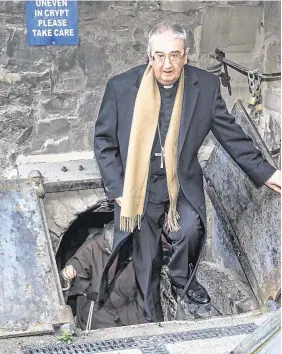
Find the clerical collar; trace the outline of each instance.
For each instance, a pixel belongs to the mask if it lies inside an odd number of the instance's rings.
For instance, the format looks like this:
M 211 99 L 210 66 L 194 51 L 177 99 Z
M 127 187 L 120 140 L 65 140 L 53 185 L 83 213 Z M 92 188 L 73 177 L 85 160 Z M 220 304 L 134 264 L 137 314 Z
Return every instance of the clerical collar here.
M 177 80 L 174 84 L 170 85 L 164 85 L 160 83 L 160 82 L 156 80 L 160 89 L 170 90 L 171 89 L 178 86 L 178 84 L 179 80 Z

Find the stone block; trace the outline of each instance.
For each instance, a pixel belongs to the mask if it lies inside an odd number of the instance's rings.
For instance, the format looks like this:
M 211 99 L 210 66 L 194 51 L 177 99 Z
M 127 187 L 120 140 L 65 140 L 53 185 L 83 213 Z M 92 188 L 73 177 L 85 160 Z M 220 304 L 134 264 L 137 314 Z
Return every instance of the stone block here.
M 33 128 L 33 125 L 30 126 L 24 130 L 21 134 L 17 139 L 16 143 L 19 145 L 20 145 L 26 141 L 30 136 L 32 132 Z
M 280 236 L 281 232 L 281 199 L 278 194 L 267 188 L 257 189 L 251 181 L 222 147 L 218 143 L 204 169 L 204 175 L 207 182 L 206 189 L 216 210 L 222 213 L 222 219 L 225 223 L 226 235 L 231 243 L 251 287 L 256 297 L 261 304 L 267 301 L 271 296 L 274 300 L 279 293 L 281 288 L 280 270 L 281 264 L 280 256 L 281 252 Z M 252 139 L 255 147 L 259 149 L 268 161 L 273 165 L 273 160 L 254 125 L 239 101 L 234 107 L 232 113 L 236 117 L 236 121 Z
M 202 37 L 200 47 L 201 53 L 213 53 L 217 47 L 227 53 L 250 53 L 255 46 L 258 27 L 262 18 L 262 7 L 244 6 L 240 7 L 236 6 L 237 7 L 209 7 L 205 13 L 203 26 Z
M 232 244 L 229 237 L 228 233 L 228 229 L 225 223 L 224 217 L 220 210 L 214 210 L 212 224 L 213 224 L 212 229 L 213 234 L 212 239 L 212 255 L 213 261 L 224 268 L 229 270 L 233 277 L 245 284 L 249 284 L 247 280 L 241 265 L 235 252 Z
M 269 90 L 264 90 L 263 93 L 263 104 L 266 109 L 280 113 L 281 111 L 281 95 L 277 93 L 273 92 L 272 92 Z
M 105 83 L 108 79 L 110 75 L 111 71 L 111 67 L 109 59 L 105 53 L 105 48 L 102 46 L 98 47 L 94 41 L 93 44 L 90 40 L 84 39 L 81 43 L 79 52 L 78 57 L 79 64 L 82 69 L 87 77 L 87 86 L 92 88 L 101 85 L 101 83 Z
M 58 94 L 60 96 L 68 94 L 69 95 L 76 95 L 84 92 L 86 86 L 87 78 L 84 74 L 81 68 L 77 67 L 76 69 L 71 70 L 68 72 L 61 73 L 55 85 L 54 86 L 53 92 L 54 94 Z
M 79 49 L 76 45 L 71 47 L 67 47 L 58 51 L 56 54 L 56 62 L 58 66 L 58 71 L 63 72 L 61 71 L 66 71 L 68 72 L 76 65 L 77 61 L 77 56 Z
M 94 122 L 94 120 L 98 117 L 98 113 L 100 108 L 101 101 L 103 93 L 104 90 L 95 89 L 94 91 L 86 92 L 84 94 L 81 98 L 78 109 L 78 120 L 81 121 Z
M 53 249 L 55 250 L 60 242 L 60 238 L 64 233 L 66 230 L 55 223 L 53 219 L 48 215 L 48 209 L 45 209 L 45 210 L 47 221 L 48 228 L 51 239 Z
M 171 0 L 167 1 L 167 0 L 161 2 L 161 6 L 162 10 L 167 11 L 179 12 L 183 13 L 194 13 L 198 10 L 200 6 L 200 2 L 192 1 L 179 1 Z
M 31 113 L 31 108 L 19 105 L 15 106 L 9 105 L 9 107 L 1 112 L 0 113 L 1 118 L 0 121 L 0 132 L 5 132 L 7 138 L 12 139 L 13 142 L 22 134 L 24 130 L 30 126 L 32 122 Z
M 50 88 L 50 78 L 51 72 L 48 67 L 48 69 L 45 70 L 41 72 L 35 72 L 25 71 L 21 73 L 21 83 L 23 83 L 27 86 L 37 87 L 40 83 L 48 81 Z
M 40 148 L 40 153 L 57 153 L 55 154 L 70 152 L 70 146 L 69 137 L 64 137 L 60 139 L 47 139 Z
M 147 44 L 147 40 L 148 32 L 145 28 L 138 27 L 136 28 L 135 29 L 133 33 L 134 39 L 137 41 L 144 42 L 142 43 Z
M 281 147 L 281 114 L 279 113 L 270 113 L 266 112 L 264 115 L 264 119 L 265 127 L 263 137 L 264 141 L 266 145 L 270 151 L 273 151 Z
M 268 35 L 276 33 L 280 38 L 281 34 L 281 1 L 265 1 L 264 4 L 264 9 L 265 13 L 264 18 L 264 26 L 265 34 Z
M 1 83 L 0 81 L 0 88 L 1 96 L 0 96 L 3 101 L 2 106 L 5 104 L 9 105 L 9 102 L 11 102 L 11 100 L 18 105 L 24 104 L 24 106 L 26 105 L 30 106 L 32 104 L 33 100 L 33 93 L 31 89 L 31 88 L 24 84 L 15 84 Z
M 37 123 L 35 132 L 32 144 L 33 151 L 41 150 L 50 152 L 55 150 L 58 152 L 68 152 L 70 148 L 71 140 L 71 126 L 69 120 L 62 118 L 55 118 L 53 119 L 49 119 L 39 120 Z M 40 112 L 36 113 L 41 116 Z
M 281 40 L 280 42 L 276 41 L 272 41 L 274 42 L 270 43 L 267 49 L 267 59 L 265 65 L 265 70 L 267 73 L 271 73 L 280 72 L 281 70 Z M 270 88 L 280 89 L 281 87 L 281 80 L 274 80 L 276 81 L 271 81 L 267 82 L 267 86 Z
M 0 14 L 6 14 L 6 13 L 14 15 L 19 15 L 24 12 L 25 8 L 25 6 L 23 2 L 19 1 L 8 1 L 2 3 L 0 9 Z
M 47 223 L 51 238 L 53 248 L 56 252 L 64 234 L 78 215 L 90 209 L 102 201 L 106 199 L 103 189 L 96 189 L 94 190 L 88 190 L 72 191 L 52 193 L 46 193 L 45 197 L 43 200 Z
M 59 119 L 54 119 L 50 120 L 50 134 L 53 136 L 62 135 L 66 135 L 68 132 L 70 127 L 70 123 L 67 119 L 61 118 L 57 118 Z
M 52 62 L 52 55 L 48 48 L 49 47 L 43 48 L 39 46 L 28 46 L 26 42 L 26 34 L 24 28 L 16 29 L 16 30 L 11 27 L 9 30 L 9 36 L 8 40 L 6 44 L 6 54 L 10 59 L 8 68 L 16 68 L 16 70 L 26 71 L 37 72 L 43 71 L 50 67 L 50 63 Z
M 281 69 L 281 42 L 275 41 L 271 43 L 270 44 L 267 49 L 267 56 L 266 67 L 266 71 L 270 73 L 273 72 L 279 72 Z
M 21 80 L 21 76 L 20 75 L 16 73 L 12 73 L 7 70 L 3 69 L 5 68 L 0 68 L 0 82 L 2 82 L 6 84 L 13 85 L 17 83 Z
M 136 9 L 145 11 L 149 11 L 156 10 L 154 11 L 161 10 L 161 2 L 159 1 L 134 1 L 132 5 L 133 5 Z M 119 2 L 119 1 L 116 3 L 127 3 L 127 1 L 123 2 Z M 127 5 L 126 6 L 127 8 Z
M 42 105 L 46 111 L 50 114 L 55 113 L 59 113 L 64 112 L 65 114 L 69 113 L 73 113 L 74 109 L 76 108 L 78 97 L 72 95 L 68 95 L 67 91 L 65 93 L 56 96 L 46 100 L 42 103 Z
M 191 55 L 191 56 L 195 54 L 196 50 L 196 46 L 193 34 L 191 31 L 188 31 L 187 34 L 187 44 L 189 48 L 189 55 Z
M 87 209 L 89 209 L 95 206 L 95 205 L 103 200 L 107 200 L 103 189 L 101 188 L 93 190 L 92 190 L 90 194 L 89 190 L 82 190 L 78 191 L 78 197 L 83 199 L 83 201 L 87 207 Z
M 227 88 L 221 86 L 222 97 L 224 98 L 228 111 L 231 112 L 235 102 L 239 99 L 243 101 L 246 109 L 248 106 L 247 101 L 250 97 L 250 93 L 249 91 L 247 79 L 245 77 L 245 83 L 239 84 L 236 85 L 231 78 L 231 80 L 232 96 L 229 96 Z
M 92 12 L 97 13 L 98 11 L 101 12 L 107 10 L 107 9 L 116 2 L 110 1 L 84 1 L 83 4 L 85 6 L 79 6 L 79 15 L 83 16 Z
M 49 135 L 50 123 L 50 121 L 48 120 L 39 120 L 36 125 L 34 141 L 33 140 L 33 145 L 35 150 L 39 150 L 44 143 L 47 139 Z
M 56 138 L 64 136 L 68 134 L 69 132 L 70 127 L 70 123 L 67 119 L 63 118 L 57 118 L 59 119 L 45 120 L 40 120 L 37 122 L 36 131 L 37 140 L 42 141 L 44 141 L 48 138 Z
M 215 263 L 204 261 L 200 263 L 196 276 L 200 284 L 205 287 L 211 299 L 211 303 L 222 315 L 228 315 L 255 310 L 258 308 L 258 304 L 250 287 L 236 279 L 229 270 L 222 268 Z
M 64 197 L 63 192 L 55 194 L 57 195 L 54 197 L 47 194 L 44 199 L 44 206 L 48 228 L 57 235 L 58 238 L 62 233 L 67 230 L 70 225 L 77 217 L 74 208 L 69 209 L 62 201 L 64 201 Z
M 88 129 L 88 125 L 84 124 L 84 126 L 72 128 L 69 135 L 70 139 L 70 147 L 72 151 L 90 151 L 93 149 L 94 137 L 94 125 L 92 121 Z

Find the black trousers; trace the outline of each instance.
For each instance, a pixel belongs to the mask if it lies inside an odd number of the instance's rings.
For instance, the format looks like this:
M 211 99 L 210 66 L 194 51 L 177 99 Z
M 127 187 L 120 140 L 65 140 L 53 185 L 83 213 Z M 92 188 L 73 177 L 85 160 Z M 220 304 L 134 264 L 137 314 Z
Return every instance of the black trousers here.
M 134 232 L 133 239 L 133 260 L 137 279 L 144 297 L 145 316 L 148 321 L 163 321 L 163 315 L 160 300 L 160 276 L 162 261 L 162 252 L 160 240 L 165 218 L 165 213 L 169 206 L 169 200 L 165 175 L 161 177 L 155 176 L 151 176 L 149 183 L 149 194 L 147 208 L 142 220 L 141 229 Z M 190 266 L 196 264 L 200 250 L 201 240 L 203 233 L 200 217 L 180 190 L 177 205 L 177 210 L 180 216 L 179 222 L 181 229 L 176 232 L 170 232 L 169 236 L 172 241 L 173 254 L 168 266 L 172 280 L 181 285 L 185 286 L 188 280 Z

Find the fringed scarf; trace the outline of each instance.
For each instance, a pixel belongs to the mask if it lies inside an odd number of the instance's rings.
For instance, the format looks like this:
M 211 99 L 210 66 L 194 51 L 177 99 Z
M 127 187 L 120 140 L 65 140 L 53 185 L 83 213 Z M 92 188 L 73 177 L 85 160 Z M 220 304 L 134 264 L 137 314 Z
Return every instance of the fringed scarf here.
M 140 230 L 141 224 L 141 219 L 143 214 L 151 156 L 152 147 L 157 127 L 161 102 L 160 92 L 151 65 L 149 64 L 142 79 L 137 95 L 135 103 L 129 143 L 128 153 L 123 190 L 120 220 L 120 231 L 133 232 L 137 225 Z M 179 215 L 176 208 L 179 190 L 179 183 L 177 175 L 177 153 L 179 130 L 181 117 L 184 86 L 184 69 L 180 78 L 176 96 L 168 130 L 165 142 L 165 162 L 167 182 L 170 202 L 170 207 L 168 213 L 168 227 L 170 231 L 177 231 L 181 228 L 178 223 Z

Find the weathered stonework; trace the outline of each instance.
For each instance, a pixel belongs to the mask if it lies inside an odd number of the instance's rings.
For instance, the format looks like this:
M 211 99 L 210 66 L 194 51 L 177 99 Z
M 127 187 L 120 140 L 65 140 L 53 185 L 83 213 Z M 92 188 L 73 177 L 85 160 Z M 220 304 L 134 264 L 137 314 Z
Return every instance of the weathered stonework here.
M 270 151 L 275 150 L 281 146 L 281 80 L 276 80 L 274 81 L 270 81 L 263 83 L 263 88 L 262 92 L 263 98 L 263 103 L 265 107 L 264 112 L 264 119 L 261 125 L 261 133 Z M 264 70 L 268 73 L 281 72 L 281 1 L 270 1 L 265 3 L 264 24 L 264 45 L 263 49 L 264 53 Z
M 106 199 L 103 189 L 96 189 L 94 190 L 84 190 L 53 193 L 47 193 L 43 201 L 45 213 L 54 251 L 57 251 L 63 236 L 66 231 L 75 220 L 77 219 L 78 215 L 96 206 L 97 204 Z
M 279 13 L 279 2 L 272 1 L 260 2 L 256 1 L 230 2 L 215 1 L 211 2 L 173 1 L 117 1 L 87 1 L 78 3 L 79 17 L 80 45 L 76 46 L 39 47 L 26 45 L 25 13 L 24 1 L 3 2 L 0 9 L 0 158 L 0 178 L 7 178 L 19 154 L 27 155 L 71 152 L 76 151 L 91 151 L 93 147 L 93 131 L 105 85 L 109 77 L 137 65 L 144 63 L 148 32 L 155 23 L 164 20 L 172 20 L 183 24 L 187 30 L 191 64 L 204 68 L 215 63 L 208 55 L 218 46 L 227 53 L 228 58 L 252 69 L 259 67 L 268 71 L 278 70 L 280 41 Z M 237 98 L 245 99 L 249 96 L 246 77 L 230 69 L 231 81 L 233 95 L 229 97 L 226 88 L 221 88 L 229 110 Z M 280 126 L 277 109 L 270 111 L 266 103 L 267 109 L 259 124 L 261 130 L 270 146 L 277 146 L 279 133 L 268 133 L 272 128 Z M 275 90 L 275 95 L 280 95 L 279 82 L 267 84 L 268 90 L 267 97 Z M 204 142 L 208 152 L 214 141 L 209 138 Z
M 212 304 L 220 313 L 225 315 L 245 312 L 257 309 L 258 308 L 258 304 L 250 287 L 241 282 L 239 279 L 235 278 L 229 270 L 221 267 L 215 263 L 211 262 L 201 262 L 197 274 L 197 278 L 201 285 L 205 287 L 210 295 Z
M 23 1 L 7 1 L 1 3 L 0 12 L 0 179 L 15 176 L 12 172 L 23 156 L 46 156 L 47 161 L 49 154 L 57 154 L 82 152 L 89 155 L 93 148 L 94 125 L 108 78 L 137 65 L 145 63 L 148 32 L 155 23 L 164 20 L 171 20 L 181 23 L 187 29 L 190 63 L 204 69 L 219 62 L 209 57 L 217 47 L 226 52 L 227 58 L 250 69 L 260 68 L 262 72 L 280 72 L 280 1 L 171 1 L 78 1 L 80 42 L 79 46 L 29 47 L 26 42 L 25 10 Z M 252 301 L 248 301 L 249 288 L 237 279 L 233 279 L 226 270 L 211 261 L 221 261 L 212 257 L 212 243 L 211 238 L 214 226 L 212 216 L 213 211 L 208 199 L 208 241 L 203 259 L 207 261 L 199 271 L 199 277 L 210 293 L 213 302 L 222 313 L 232 313 L 254 308 Z M 87 191 L 52 193 L 45 195 L 44 204 L 49 228 L 55 250 L 57 250 L 63 235 L 78 215 L 92 208 L 105 197 L 102 190 L 98 189 L 91 193 Z M 280 147 L 280 81 L 262 83 L 262 91 L 264 110 L 260 119 L 255 121 L 269 149 L 274 150 Z M 230 111 L 238 97 L 246 102 L 250 95 L 247 83 L 247 77 L 230 68 L 232 96 L 230 97 L 226 88 L 222 87 L 222 94 Z M 215 138 L 209 133 L 199 153 L 199 161 L 204 165 L 212 150 Z M 218 298 L 216 293 L 220 281 L 224 290 Z M 232 299 L 232 306 L 221 303 Z M 236 300 L 241 288 L 242 292 L 240 300 Z M 233 293 L 228 293 L 228 287 L 233 289 Z
M 225 7 L 209 7 L 205 13 L 203 25 L 203 33 L 201 43 L 201 49 L 202 53 L 208 53 L 213 52 L 215 48 L 219 48 L 228 53 L 249 53 L 254 49 L 256 41 L 256 32 L 261 20 L 262 14 L 262 7 L 256 7 L 246 6 Z

